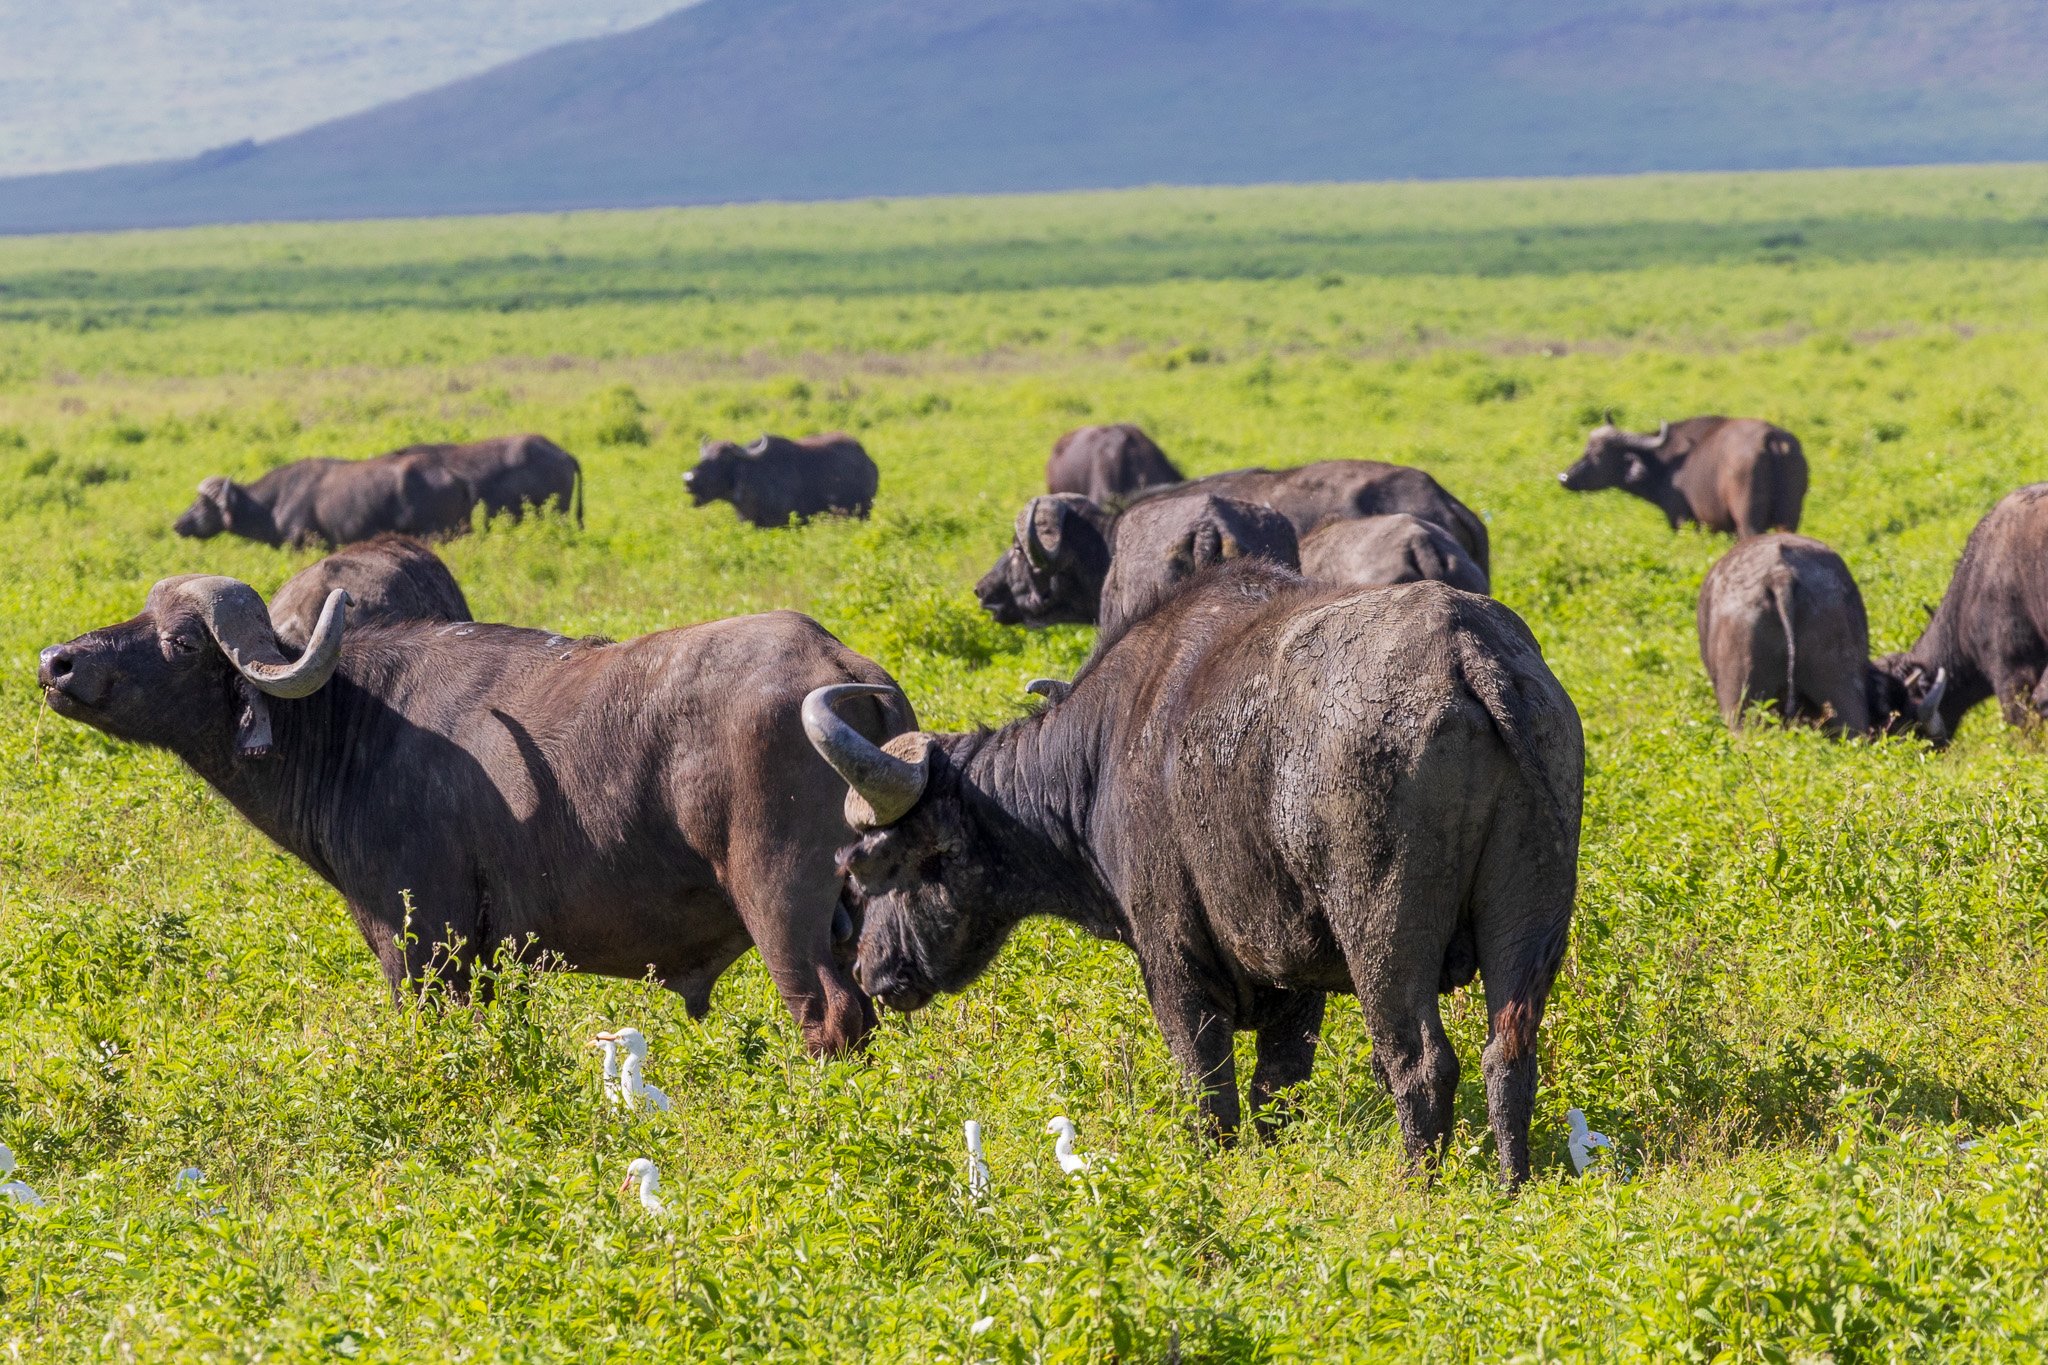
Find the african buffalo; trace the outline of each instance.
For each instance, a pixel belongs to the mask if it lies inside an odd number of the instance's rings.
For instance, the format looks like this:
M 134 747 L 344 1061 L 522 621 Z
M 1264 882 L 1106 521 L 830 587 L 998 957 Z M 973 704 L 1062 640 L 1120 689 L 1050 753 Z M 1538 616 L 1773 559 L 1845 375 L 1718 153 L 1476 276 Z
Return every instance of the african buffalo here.
M 1280 471 L 1253 469 L 1229 472 L 1140 493 L 1118 514 L 1073 494 L 1035 497 L 1018 518 L 1011 545 L 975 587 L 980 603 L 998 622 L 1036 627 L 1063 622 L 1096 621 L 1102 584 L 1108 572 L 1113 521 L 1143 505 L 1185 497 L 1222 496 L 1272 509 L 1288 519 L 1300 540 L 1333 521 L 1405 512 L 1445 528 L 1483 571 L 1488 568 L 1488 536 L 1484 522 L 1422 470 L 1373 461 L 1339 459 Z
M 319 613 L 333 590 L 342 588 L 349 595 L 348 620 L 356 628 L 402 621 L 470 621 L 473 616 L 458 583 L 442 560 L 422 542 L 408 537 L 386 534 L 333 553 L 294 575 L 272 597 L 268 612 L 280 643 L 293 655 L 302 650 L 311 637 Z
M 847 972 L 855 926 L 839 910 L 834 850 L 847 839 L 838 785 L 808 745 L 798 714 L 804 697 L 818 687 L 857 682 L 887 693 L 890 678 L 806 617 L 788 611 L 738 618 L 613 643 L 498 625 L 407 623 L 344 631 L 345 592 L 331 592 L 304 653 L 289 661 L 254 590 L 231 577 L 179 576 L 155 584 L 140 615 L 43 651 L 38 679 L 53 710 L 121 739 L 170 749 L 255 825 L 341 892 L 393 988 L 434 976 L 462 989 L 474 962 L 503 942 L 557 954 L 578 971 L 661 981 L 701 1017 L 717 976 L 754 945 L 813 1052 L 832 1053 L 861 1042 L 874 1014 Z M 915 723 L 907 703 L 893 695 L 861 706 L 857 726 L 878 740 Z
M 842 432 L 792 439 L 766 434 L 744 448 L 732 441 L 707 441 L 701 446 L 699 463 L 682 477 L 696 508 L 721 499 L 730 502 L 742 519 L 758 527 L 778 528 L 828 512 L 867 518 L 878 487 L 878 469 L 858 441 Z
M 196 501 L 173 524 L 178 535 L 206 540 L 224 531 L 271 546 L 349 545 L 388 531 L 432 538 L 457 534 L 467 529 L 475 494 L 463 477 L 432 456 L 401 452 L 367 460 L 312 458 L 281 466 L 244 485 L 218 475 L 201 481 Z
M 1579 492 L 1619 487 L 1660 507 L 1673 530 L 1688 522 L 1744 537 L 1797 529 L 1808 484 L 1807 466 L 1799 441 L 1790 432 L 1758 420 L 1704 416 L 1662 425 L 1655 435 L 1643 435 L 1604 425 L 1592 431 L 1583 456 L 1558 477 L 1566 489 Z
M 1770 534 L 1741 541 L 1710 568 L 1701 585 L 1696 617 L 1700 651 L 1726 725 L 1736 730 L 1747 707 L 1771 702 L 1785 722 L 1811 722 L 1836 735 L 1858 735 L 1897 728 L 1883 695 L 1883 680 L 1870 663 L 1866 609 L 1854 579 L 1841 557 L 1820 541 L 1792 534 Z M 1940 685 L 1931 694 L 1938 706 Z
M 1100 591 L 1099 626 L 1106 633 L 1118 631 L 1125 622 L 1152 609 L 1162 596 L 1206 567 L 1253 554 L 1290 568 L 1298 562 L 1297 540 L 1291 522 L 1270 508 L 1225 497 L 1206 495 L 1139 501 L 1114 521 L 1110 563 Z
M 1565 946 L 1575 894 L 1584 759 L 1579 718 L 1522 621 L 1499 603 L 1433 583 L 1364 589 L 1317 585 L 1254 557 L 1207 569 L 1099 647 L 1065 695 L 997 731 L 900 735 L 878 747 L 833 714 L 843 699 L 880 692 L 869 686 L 822 688 L 803 704 L 809 736 L 848 783 L 847 817 L 864 835 L 840 855 L 850 910 L 861 920 L 856 975 L 881 1002 L 908 1011 L 970 985 L 1026 916 L 1056 915 L 1134 949 L 1158 1024 L 1219 1132 L 1234 1133 L 1239 1114 L 1232 1034 L 1256 1029 L 1255 1111 L 1309 1075 L 1327 991 L 1356 991 L 1411 1161 L 1432 1164 L 1449 1142 L 1458 1069 L 1437 999 L 1483 972 L 1490 1028 L 1482 1065 L 1502 1173 L 1512 1183 L 1526 1178 L 1538 1025 Z
M 1490 593 L 1490 578 L 1450 534 L 1436 524 L 1403 512 L 1330 523 L 1301 542 L 1300 565 L 1303 575 L 1323 582 L 1361 586 L 1385 586 L 1422 581 L 1441 581 L 1459 589 L 1484 595 Z
M 1110 503 L 1149 487 L 1182 483 L 1184 477 L 1142 428 L 1129 424 L 1086 426 L 1065 433 L 1055 444 L 1045 472 L 1049 493 L 1076 493 L 1099 503 Z
M 540 435 L 526 434 L 462 444 L 419 444 L 394 454 L 427 456 L 437 460 L 467 482 L 486 516 L 508 515 L 517 522 L 528 507 L 553 510 L 563 515 L 574 514 L 578 527 L 583 524 L 582 476 L 578 459 L 552 441 Z
M 1967 711 L 1986 699 L 1998 699 L 2008 724 L 2030 724 L 2048 717 L 2048 483 L 2036 483 L 2007 494 L 1972 530 L 1945 594 L 1917 641 L 1906 651 L 1880 659 L 1892 709 L 1927 714 L 1922 728 L 1937 745 L 1948 742 Z

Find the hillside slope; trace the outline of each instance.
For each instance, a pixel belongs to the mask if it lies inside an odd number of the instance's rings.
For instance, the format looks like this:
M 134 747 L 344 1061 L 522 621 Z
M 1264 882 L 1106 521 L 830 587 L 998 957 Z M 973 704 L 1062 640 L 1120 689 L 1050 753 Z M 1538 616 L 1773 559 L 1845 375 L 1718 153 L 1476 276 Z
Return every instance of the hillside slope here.
M 2019 0 L 1562 1 L 1536 15 L 1498 0 L 1431 14 L 1388 0 L 711 0 L 630 32 L 564 45 L 459 82 L 271 142 L 188 161 L 0 182 L 0 229 L 20 231 L 250 219 L 400 215 L 747 200 L 1095 187 L 1156 182 L 1210 183 L 2024 159 L 2048 156 L 2048 9 Z

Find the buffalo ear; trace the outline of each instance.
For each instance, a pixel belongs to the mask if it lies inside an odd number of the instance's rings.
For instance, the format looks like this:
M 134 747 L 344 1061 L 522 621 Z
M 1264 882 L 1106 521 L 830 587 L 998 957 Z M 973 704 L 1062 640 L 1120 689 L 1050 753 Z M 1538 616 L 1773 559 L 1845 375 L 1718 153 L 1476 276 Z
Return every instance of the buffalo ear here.
M 241 759 L 259 759 L 269 757 L 272 751 L 273 735 L 267 698 L 245 678 L 237 676 L 234 684 L 238 715 L 236 729 L 236 754 Z
M 1632 450 L 1625 453 L 1625 465 L 1623 477 L 1623 488 L 1639 488 L 1649 481 L 1651 471 L 1649 460 L 1641 454 Z
M 1061 557 L 1069 509 L 1057 499 L 1048 497 L 1033 498 L 1022 519 L 1026 550 L 1034 564 L 1049 565 Z
M 233 509 L 232 482 L 224 476 L 213 476 L 201 483 L 199 491 L 202 498 L 210 503 L 217 509 L 224 527 L 232 531 L 234 520 Z

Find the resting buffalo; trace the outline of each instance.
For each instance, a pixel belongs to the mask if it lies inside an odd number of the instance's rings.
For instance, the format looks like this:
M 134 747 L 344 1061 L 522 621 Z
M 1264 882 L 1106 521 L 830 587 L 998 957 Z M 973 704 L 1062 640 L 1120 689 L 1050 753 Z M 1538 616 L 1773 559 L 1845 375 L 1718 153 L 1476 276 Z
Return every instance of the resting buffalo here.
M 461 989 L 475 960 L 502 942 L 559 954 L 578 971 L 662 981 L 699 1017 L 721 972 L 754 945 L 814 1053 L 853 1047 L 872 1026 L 872 1010 L 846 971 L 855 927 L 838 910 L 834 849 L 846 840 L 838 785 L 807 744 L 798 713 L 806 693 L 853 681 L 887 692 L 889 675 L 795 612 L 744 617 L 612 643 L 497 625 L 408 623 L 344 631 L 345 592 L 331 593 L 302 655 L 288 660 L 256 592 L 233 578 L 183 575 L 156 583 L 141 615 L 42 651 L 39 681 L 53 710 L 118 738 L 172 750 L 257 827 L 339 890 L 393 987 L 435 976 Z M 915 722 L 906 702 L 893 695 L 861 706 L 855 724 L 878 740 Z
M 1291 568 L 1298 562 L 1297 539 L 1291 522 L 1270 508 L 1211 494 L 1167 499 L 1141 500 L 1114 521 L 1110 563 L 1100 591 L 1099 625 L 1104 632 L 1117 632 L 1125 622 L 1150 610 L 1168 592 L 1206 567 L 1247 556 L 1258 556 Z
M 279 467 L 244 485 L 216 475 L 201 482 L 196 500 L 173 525 L 179 536 L 207 539 L 226 531 L 270 546 L 347 545 L 387 532 L 429 537 L 455 535 L 467 529 L 475 495 L 466 480 L 431 455 L 400 452 L 369 460 L 306 459 Z
M 1402 512 L 1330 523 L 1301 542 L 1300 565 L 1303 575 L 1323 582 L 1361 586 L 1389 586 L 1408 582 L 1439 581 L 1459 589 L 1484 595 L 1490 593 L 1490 578 L 1450 534 L 1436 524 Z
M 1502 1173 L 1510 1182 L 1526 1178 L 1538 1025 L 1566 942 L 1575 894 L 1584 755 L 1578 716 L 1523 623 L 1501 604 L 1430 582 L 1370 590 L 1317 585 L 1253 558 L 1205 571 L 1098 648 L 1066 695 L 998 731 L 900 735 L 879 747 L 832 714 L 835 706 L 874 687 L 824 688 L 803 706 L 811 740 L 848 782 L 847 817 L 864 835 L 841 854 L 850 906 L 861 922 L 856 976 L 884 1004 L 911 1011 L 973 982 L 1024 918 L 1052 914 L 1133 948 L 1169 1049 L 1199 1088 L 1205 1115 L 1226 1135 L 1239 1121 L 1232 1034 L 1257 1030 L 1254 1111 L 1309 1075 L 1327 991 L 1356 991 L 1411 1160 L 1431 1164 L 1449 1141 L 1459 1069 L 1437 999 L 1483 973 L 1490 1030 L 1481 1060 Z
M 2048 717 L 2048 482 L 2023 487 L 2007 495 L 1972 530 L 1943 599 L 1912 648 L 1880 660 L 1894 710 L 1928 713 L 1925 732 L 1936 744 L 1947 743 L 1966 712 L 1984 700 L 1997 699 L 2009 724 L 2028 724 Z
M 1770 702 L 1785 721 L 1815 723 L 1833 734 L 1864 734 L 1898 727 L 1886 700 L 1882 677 L 1870 663 L 1866 611 L 1860 592 L 1845 562 L 1824 543 L 1795 534 L 1771 534 L 1742 541 L 1715 563 L 1703 580 L 1697 604 L 1698 645 L 1726 725 L 1739 729 L 1745 708 Z M 1938 707 L 1941 688 L 1936 685 L 1929 698 Z M 1932 705 L 1916 722 L 1932 719 Z
M 415 445 L 395 454 L 426 456 L 437 460 L 465 481 L 487 516 L 509 515 L 516 522 L 528 507 L 551 509 L 566 516 L 573 511 L 578 526 L 584 524 L 580 465 L 574 456 L 544 436 L 526 434 L 463 444 Z
M 1655 435 L 1640 435 L 1607 424 L 1593 430 L 1582 457 L 1558 477 L 1566 489 L 1579 492 L 1619 487 L 1660 507 L 1673 530 L 1686 523 L 1697 523 L 1715 531 L 1748 537 L 1774 530 L 1796 531 L 1808 482 L 1807 465 L 1798 439 L 1785 430 L 1758 420 L 1704 416 L 1662 425 Z
M 730 502 L 742 519 L 758 527 L 778 528 L 828 512 L 867 518 L 878 487 L 878 469 L 859 442 L 842 432 L 792 439 L 766 434 L 744 448 L 732 441 L 708 441 L 701 447 L 699 463 L 682 477 L 696 508 L 720 500 Z
M 1140 428 L 1130 423 L 1082 427 L 1068 432 L 1056 441 L 1046 471 L 1048 490 L 1053 494 L 1074 493 L 1100 503 L 1112 502 L 1152 486 L 1178 484 L 1185 478 L 1152 439 Z
M 270 600 L 269 615 L 280 643 L 291 653 L 302 651 L 311 637 L 321 609 L 334 589 L 346 590 L 349 598 L 348 621 L 355 628 L 406 621 L 471 621 L 472 613 L 457 581 L 439 557 L 423 543 L 408 537 L 386 534 L 333 553 L 291 577 Z
M 1119 515 L 1127 515 L 1141 505 L 1185 497 L 1223 496 L 1276 510 L 1292 524 L 1299 540 L 1334 521 L 1405 512 L 1445 528 L 1483 571 L 1488 568 L 1488 538 L 1484 522 L 1422 470 L 1371 461 L 1325 461 L 1284 471 L 1253 469 L 1215 475 L 1139 494 Z M 1036 627 L 1063 622 L 1091 623 L 1098 618 L 1101 586 L 1108 572 L 1113 515 L 1077 494 L 1035 497 L 1018 519 L 1011 545 L 975 587 L 980 603 L 998 622 Z

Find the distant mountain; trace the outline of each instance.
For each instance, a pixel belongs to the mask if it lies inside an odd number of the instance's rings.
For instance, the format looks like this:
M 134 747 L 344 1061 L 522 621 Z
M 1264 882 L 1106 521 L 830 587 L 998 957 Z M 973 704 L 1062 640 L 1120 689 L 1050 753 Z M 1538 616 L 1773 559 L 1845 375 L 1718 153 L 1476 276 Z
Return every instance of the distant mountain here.
M 193 160 L 0 181 L 0 230 L 27 231 L 248 220 L 438 214 L 755 200 L 1207 183 L 2048 159 L 2048 8 L 2034 0 L 1476 0 L 1430 7 L 1403 0 L 709 0 L 632 31 L 562 45 L 461 81 L 278 139 Z

